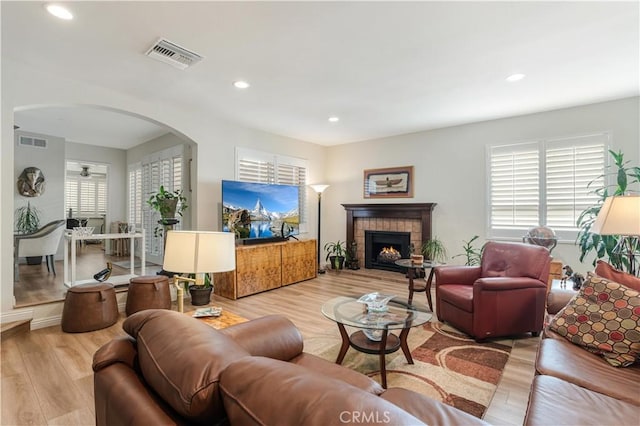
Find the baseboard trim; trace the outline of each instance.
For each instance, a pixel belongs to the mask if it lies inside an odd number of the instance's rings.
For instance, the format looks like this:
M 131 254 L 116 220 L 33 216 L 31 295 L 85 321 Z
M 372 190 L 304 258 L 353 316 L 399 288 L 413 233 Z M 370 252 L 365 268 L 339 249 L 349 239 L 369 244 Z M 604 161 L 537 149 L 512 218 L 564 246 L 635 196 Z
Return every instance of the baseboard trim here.
M 14 310 L 10 312 L 0 314 L 0 323 L 4 324 L 5 323 L 13 322 L 18 321 L 29 320 L 33 319 L 34 311 L 33 309 L 17 309 L 19 310 Z
M 61 315 L 57 315 L 53 316 L 47 317 L 31 320 L 31 330 L 35 330 L 48 327 L 57 326 L 61 325 Z

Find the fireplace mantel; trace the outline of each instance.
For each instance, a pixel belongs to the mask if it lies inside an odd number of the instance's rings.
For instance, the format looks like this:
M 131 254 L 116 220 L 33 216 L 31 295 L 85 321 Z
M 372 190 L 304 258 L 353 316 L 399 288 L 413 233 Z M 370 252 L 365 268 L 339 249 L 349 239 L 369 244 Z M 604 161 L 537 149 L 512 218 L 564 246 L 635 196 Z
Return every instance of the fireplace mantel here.
M 347 220 L 346 241 L 350 242 L 354 240 L 354 218 L 386 218 L 409 219 L 417 219 L 421 220 L 422 236 L 422 242 L 431 239 L 431 212 L 437 203 L 398 203 L 396 204 L 342 204 L 347 213 Z

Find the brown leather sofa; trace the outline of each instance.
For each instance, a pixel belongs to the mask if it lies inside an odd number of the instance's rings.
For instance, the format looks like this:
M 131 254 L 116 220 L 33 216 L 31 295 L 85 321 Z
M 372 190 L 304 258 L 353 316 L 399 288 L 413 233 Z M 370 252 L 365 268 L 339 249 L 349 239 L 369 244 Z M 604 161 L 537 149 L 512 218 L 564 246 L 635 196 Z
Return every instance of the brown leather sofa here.
M 540 343 L 536 359 L 536 374 L 533 381 L 524 425 L 530 426 L 548 425 L 640 425 L 640 363 L 628 367 L 617 368 L 610 365 L 600 356 L 589 352 L 547 328 Z M 640 279 L 614 270 L 606 263 L 599 261 L 595 271 L 597 275 L 623 284 L 640 291 Z M 547 308 L 550 315 L 558 313 L 576 293 L 572 292 L 552 290 L 548 295 L 549 303 Z
M 484 425 L 483 421 L 440 402 L 406 389 L 394 388 L 386 390 L 367 376 L 304 352 L 302 336 L 296 327 L 284 316 L 268 316 L 220 330 L 216 330 L 197 320 L 180 313 L 164 310 L 145 310 L 134 314 L 125 320 L 123 327 L 129 336 L 116 338 L 99 349 L 93 358 L 96 422 L 98 426 L 215 424 L 248 425 L 331 425 L 350 423 L 362 425 L 379 424 L 406 425 L 428 424 L 433 425 Z
M 447 322 L 478 340 L 495 337 L 514 335 L 530 332 L 535 336 L 543 329 L 547 283 L 551 258 L 547 249 L 539 246 L 518 243 L 488 242 L 484 248 L 480 266 L 445 266 L 435 268 L 436 290 L 436 311 L 438 319 L 442 322 Z

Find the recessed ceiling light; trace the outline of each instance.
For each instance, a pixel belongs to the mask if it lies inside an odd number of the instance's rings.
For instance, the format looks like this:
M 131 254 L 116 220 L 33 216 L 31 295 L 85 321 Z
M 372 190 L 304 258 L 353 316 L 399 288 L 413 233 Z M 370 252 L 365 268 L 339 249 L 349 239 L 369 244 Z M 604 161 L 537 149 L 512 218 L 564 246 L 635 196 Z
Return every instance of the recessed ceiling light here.
M 245 81 L 241 81 L 236 81 L 232 84 L 237 88 L 242 89 L 250 88 L 250 84 Z
M 334 122 L 334 123 L 339 121 L 340 119 L 340 118 L 336 116 L 331 116 L 333 117 L 329 117 L 328 120 L 330 122 Z
M 513 74 L 507 77 L 505 80 L 509 82 L 516 82 L 521 80 L 525 78 L 525 74 L 517 73 L 515 74 Z
M 73 14 L 66 8 L 60 5 L 56 4 L 48 4 L 45 6 L 47 11 L 51 14 L 61 19 L 68 20 L 74 19 L 73 18 Z

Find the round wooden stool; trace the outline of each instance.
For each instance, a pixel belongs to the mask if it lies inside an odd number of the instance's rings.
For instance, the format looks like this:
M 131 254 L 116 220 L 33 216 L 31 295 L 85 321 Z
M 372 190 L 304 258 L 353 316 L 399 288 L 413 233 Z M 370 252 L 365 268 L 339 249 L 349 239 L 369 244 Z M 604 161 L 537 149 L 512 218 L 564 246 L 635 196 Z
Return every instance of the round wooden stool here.
M 118 310 L 114 286 L 108 283 L 89 283 L 71 287 L 67 291 L 62 314 L 62 331 L 71 333 L 92 331 L 108 327 L 117 322 L 118 318 Z
M 147 309 L 171 309 L 171 297 L 168 277 L 161 275 L 154 275 L 152 276 L 142 276 L 131 278 L 129 283 L 128 292 L 125 310 L 127 316 L 139 311 Z

